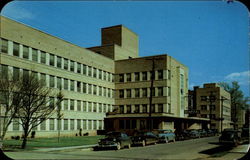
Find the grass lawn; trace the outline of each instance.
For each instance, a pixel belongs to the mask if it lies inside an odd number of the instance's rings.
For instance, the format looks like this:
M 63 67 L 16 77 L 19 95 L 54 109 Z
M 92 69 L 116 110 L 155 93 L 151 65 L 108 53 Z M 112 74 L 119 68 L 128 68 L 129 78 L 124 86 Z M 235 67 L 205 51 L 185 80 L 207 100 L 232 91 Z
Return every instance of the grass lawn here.
M 53 148 L 60 147 L 75 146 L 88 145 L 97 144 L 99 139 L 105 137 L 103 136 L 81 136 L 76 137 L 60 137 L 60 139 L 59 143 L 57 137 L 53 138 L 36 138 L 32 139 L 30 137 L 27 142 L 27 145 L 26 149 L 30 150 L 38 148 Z M 20 149 L 22 142 L 22 140 L 4 140 L 3 145 L 3 150 L 16 150 Z

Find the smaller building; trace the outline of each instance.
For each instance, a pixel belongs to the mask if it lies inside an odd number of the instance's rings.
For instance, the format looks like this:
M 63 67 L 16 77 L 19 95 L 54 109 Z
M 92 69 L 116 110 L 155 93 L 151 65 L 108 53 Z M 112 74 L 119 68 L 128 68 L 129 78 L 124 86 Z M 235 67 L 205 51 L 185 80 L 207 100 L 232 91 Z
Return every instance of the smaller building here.
M 231 124 L 231 99 L 230 94 L 217 84 L 215 83 L 209 83 L 203 85 L 203 88 L 195 87 L 194 86 L 194 90 L 189 92 L 190 93 L 189 98 L 192 98 L 193 104 L 192 108 L 193 108 L 198 111 L 196 115 L 197 117 L 204 118 L 209 118 L 210 122 L 208 128 L 214 129 L 218 129 L 220 133 L 223 129 L 232 127 Z

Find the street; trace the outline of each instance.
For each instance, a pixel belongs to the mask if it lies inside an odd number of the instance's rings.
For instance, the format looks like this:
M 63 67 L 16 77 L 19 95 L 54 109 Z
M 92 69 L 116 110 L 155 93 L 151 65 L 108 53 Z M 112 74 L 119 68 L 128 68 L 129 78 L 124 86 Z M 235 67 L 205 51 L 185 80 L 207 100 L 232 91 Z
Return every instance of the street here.
M 237 154 L 227 153 L 234 148 L 222 146 L 224 147 L 218 146 L 218 137 L 210 137 L 206 138 L 194 139 L 183 141 L 178 141 L 174 143 L 163 144 L 151 145 L 144 147 L 133 147 L 130 149 L 112 150 L 93 151 L 92 149 L 76 149 L 56 151 L 44 152 L 35 151 L 17 152 L 5 152 L 5 154 L 11 158 L 16 159 L 196 159 L 219 158 L 228 154 L 233 154 L 229 156 L 228 155 L 227 159 L 231 159 L 240 158 L 246 154 L 242 152 Z

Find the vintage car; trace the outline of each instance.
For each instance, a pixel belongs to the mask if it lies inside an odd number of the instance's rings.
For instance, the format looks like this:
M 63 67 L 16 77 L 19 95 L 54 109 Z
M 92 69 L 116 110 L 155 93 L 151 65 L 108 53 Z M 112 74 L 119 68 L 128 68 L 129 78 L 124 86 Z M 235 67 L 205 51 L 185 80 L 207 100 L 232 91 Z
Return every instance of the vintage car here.
M 241 141 L 241 132 L 237 130 L 231 129 L 224 129 L 220 137 L 219 138 L 219 143 L 222 144 L 234 145 L 237 146 Z
M 197 130 L 191 129 L 193 130 L 189 130 L 188 134 L 190 138 L 200 138 L 200 134 Z
M 120 132 L 108 132 L 105 136 L 105 138 L 99 140 L 98 144 L 99 145 L 94 148 L 95 149 L 108 148 L 115 148 L 116 150 L 120 150 L 120 149 L 125 147 L 129 148 L 131 147 L 131 143 L 132 143 L 130 138 L 127 134 Z
M 206 130 L 204 129 L 198 129 L 197 131 L 199 132 L 200 136 L 200 137 L 204 137 L 208 136 L 208 134 Z
M 158 130 L 155 130 L 154 133 L 156 133 L 158 137 L 158 142 L 162 142 L 167 143 L 171 141 L 175 142 L 176 135 L 175 134 L 172 130 L 168 129 L 162 129 Z
M 135 145 L 140 145 L 144 146 L 148 144 L 156 144 L 158 141 L 158 137 L 152 132 L 137 132 L 137 134 L 136 132 L 132 138 L 131 137 L 132 141 L 132 144 Z

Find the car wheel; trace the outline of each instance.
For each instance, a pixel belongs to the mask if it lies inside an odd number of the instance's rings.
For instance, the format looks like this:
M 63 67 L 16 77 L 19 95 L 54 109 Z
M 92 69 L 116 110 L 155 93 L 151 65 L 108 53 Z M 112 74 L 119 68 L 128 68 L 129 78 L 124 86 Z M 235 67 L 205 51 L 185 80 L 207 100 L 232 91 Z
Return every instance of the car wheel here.
M 146 144 L 145 140 L 142 141 L 142 146 L 144 147 Z
M 120 150 L 121 149 L 121 145 L 118 141 L 116 148 L 116 150 Z
M 128 147 L 129 150 L 131 148 L 131 144 L 129 143 L 127 147 Z

